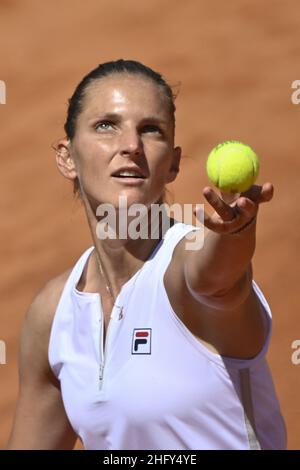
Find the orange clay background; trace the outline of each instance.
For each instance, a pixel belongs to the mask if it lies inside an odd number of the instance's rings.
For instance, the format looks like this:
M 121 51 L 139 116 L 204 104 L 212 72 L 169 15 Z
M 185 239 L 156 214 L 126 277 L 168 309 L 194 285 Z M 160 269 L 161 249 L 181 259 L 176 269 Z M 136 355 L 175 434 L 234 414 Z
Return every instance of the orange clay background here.
M 92 243 L 81 204 L 73 200 L 71 185 L 57 171 L 51 142 L 64 135 L 63 129 L 67 99 L 82 76 L 99 63 L 120 58 L 136 59 L 160 71 L 173 86 L 181 83 L 177 104 L 177 144 L 182 146 L 185 155 L 177 181 L 169 187 L 176 203 L 204 202 L 201 192 L 206 183 L 205 161 L 210 149 L 219 142 L 229 139 L 238 139 L 251 145 L 261 157 L 261 171 L 258 182 L 273 181 L 276 194 L 272 202 L 261 207 L 259 216 L 256 253 L 254 259 L 254 276 L 269 301 L 274 317 L 274 330 L 268 356 L 288 430 L 289 449 L 300 449 L 300 366 L 292 363 L 292 342 L 300 338 L 299 286 L 300 174 L 300 107 L 291 102 L 292 82 L 300 78 L 300 5 L 298 0 L 229 0 L 149 0 L 109 0 L 0 0 L 0 79 L 7 83 L 7 103 L 0 106 L 0 159 L 1 251 L 0 298 L 1 304 L 0 339 L 6 342 L 6 365 L 0 365 L 0 447 L 4 447 L 11 427 L 18 387 L 17 356 L 21 325 L 27 308 L 38 289 L 48 280 L 72 266 L 84 250 Z

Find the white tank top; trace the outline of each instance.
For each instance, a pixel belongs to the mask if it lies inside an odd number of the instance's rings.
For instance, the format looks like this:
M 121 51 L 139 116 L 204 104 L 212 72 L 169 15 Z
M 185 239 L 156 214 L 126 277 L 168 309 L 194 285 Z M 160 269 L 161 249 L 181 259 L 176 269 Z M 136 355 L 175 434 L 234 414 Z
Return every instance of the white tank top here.
M 163 282 L 163 277 L 177 243 L 189 232 L 198 228 L 178 222 L 169 229 L 150 257 L 133 277 L 123 285 L 112 310 L 104 348 L 103 343 L 103 317 L 100 294 L 81 292 L 75 289 L 94 246 L 86 250 L 75 265 L 64 287 L 55 315 L 51 331 L 49 347 L 49 363 L 55 375 L 60 380 L 62 397 L 67 415 L 74 430 L 82 441 L 86 449 L 101 450 L 132 450 L 143 449 L 147 450 L 248 449 L 284 449 L 286 445 L 285 427 L 268 367 L 265 358 L 271 332 L 271 314 L 269 306 L 254 280 L 253 287 L 263 306 L 268 323 L 268 335 L 262 351 L 250 361 L 223 357 L 208 350 L 188 329 L 177 316 L 171 307 Z

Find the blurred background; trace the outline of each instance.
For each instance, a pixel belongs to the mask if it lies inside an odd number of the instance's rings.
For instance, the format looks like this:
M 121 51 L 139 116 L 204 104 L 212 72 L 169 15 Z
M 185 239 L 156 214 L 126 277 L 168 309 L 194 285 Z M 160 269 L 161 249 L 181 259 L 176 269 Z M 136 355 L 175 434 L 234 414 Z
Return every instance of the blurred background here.
M 6 343 L 6 365 L 0 365 L 0 447 L 4 448 L 11 427 L 18 389 L 18 349 L 21 325 L 27 308 L 33 297 L 46 281 L 71 267 L 86 248 L 92 244 L 82 207 L 73 199 L 71 184 L 58 173 L 51 144 L 56 139 L 64 136 L 63 127 L 68 99 L 82 77 L 99 63 L 120 58 L 138 60 L 161 72 L 179 93 L 177 100 L 177 145 L 182 145 L 185 156 L 178 179 L 169 188 L 176 203 L 203 203 L 202 189 L 207 183 L 205 168 L 206 157 L 213 146 L 226 139 L 238 139 L 251 145 L 261 158 L 261 170 L 258 182 L 272 181 L 275 187 L 275 196 L 272 203 L 261 206 L 258 225 L 257 246 L 254 262 L 254 277 L 270 303 L 274 319 L 273 335 L 268 357 L 287 426 L 289 449 L 300 449 L 300 365 L 292 363 L 292 341 L 300 340 L 299 281 L 300 180 L 299 145 L 300 106 L 292 102 L 292 82 L 300 78 L 300 3 L 296 0 L 233 0 L 226 2 L 222 0 L 151 0 L 147 2 L 136 0 L 50 0 L 0 0 L 0 79 L 6 82 L 6 105 L 0 105 L 0 204 L 1 210 L 0 339 Z

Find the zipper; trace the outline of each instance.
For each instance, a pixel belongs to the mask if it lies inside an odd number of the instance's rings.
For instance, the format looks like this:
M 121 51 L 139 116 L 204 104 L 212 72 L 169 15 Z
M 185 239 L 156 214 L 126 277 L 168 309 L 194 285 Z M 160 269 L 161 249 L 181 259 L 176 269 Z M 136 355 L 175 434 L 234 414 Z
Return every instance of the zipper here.
M 104 315 L 102 306 L 101 302 L 101 298 L 99 302 L 101 308 L 102 314 L 102 319 L 100 318 L 101 323 L 100 334 L 100 357 L 103 359 L 100 361 L 99 368 L 99 390 L 100 392 L 103 388 L 103 383 L 105 366 L 107 351 L 106 352 L 111 323 L 113 319 L 113 314 L 114 306 L 110 317 L 110 318 L 106 334 L 105 345 L 102 343 L 104 343 L 103 339 L 104 333 Z
M 100 340 L 99 338 L 100 346 L 100 356 L 102 359 L 99 365 L 99 392 L 103 389 L 105 366 L 107 352 L 106 350 L 112 321 L 114 321 L 114 312 L 115 308 L 121 308 L 119 315 L 119 320 L 123 319 L 123 307 L 117 307 L 115 302 L 111 313 L 109 322 L 106 334 L 105 345 L 103 345 L 104 325 L 104 312 L 102 307 L 102 303 L 100 293 L 99 296 L 99 312 L 103 311 L 102 312 L 102 318 L 100 317 L 101 326 L 100 331 Z M 131 289 L 127 295 L 127 301 L 131 298 L 137 279 L 142 271 L 144 271 L 145 263 L 146 265 L 147 259 L 144 264 L 140 269 L 135 275 L 135 279 L 133 285 Z M 155 254 L 161 244 L 163 239 L 159 239 L 157 244 L 151 253 L 148 258 L 149 260 Z

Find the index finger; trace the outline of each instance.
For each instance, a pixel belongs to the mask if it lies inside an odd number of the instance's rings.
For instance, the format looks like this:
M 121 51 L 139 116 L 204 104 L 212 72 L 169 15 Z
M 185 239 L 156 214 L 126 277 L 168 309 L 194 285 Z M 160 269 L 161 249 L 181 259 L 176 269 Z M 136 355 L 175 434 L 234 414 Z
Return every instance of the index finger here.
M 215 210 L 221 218 L 225 221 L 230 221 L 235 217 L 235 213 L 234 209 L 218 196 L 216 192 L 211 188 L 206 186 L 203 190 L 203 194 L 206 199 L 209 203 Z

